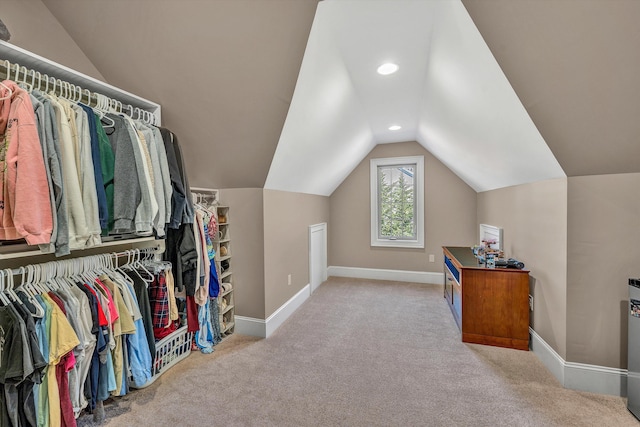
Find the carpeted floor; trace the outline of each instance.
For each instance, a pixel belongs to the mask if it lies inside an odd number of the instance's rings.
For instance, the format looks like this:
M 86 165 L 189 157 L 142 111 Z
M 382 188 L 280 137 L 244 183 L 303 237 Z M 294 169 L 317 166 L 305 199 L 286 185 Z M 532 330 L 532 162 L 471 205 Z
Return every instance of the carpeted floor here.
M 477 426 L 638 426 L 636 419 L 627 411 L 625 399 L 563 389 L 532 352 L 461 343 L 459 332 L 442 296 L 441 287 L 407 283 L 330 278 L 268 340 L 235 335 L 218 346 L 212 355 L 194 353 L 162 376 L 152 386 L 105 404 L 106 426 Z M 79 426 L 92 426 L 91 417 L 80 417 Z

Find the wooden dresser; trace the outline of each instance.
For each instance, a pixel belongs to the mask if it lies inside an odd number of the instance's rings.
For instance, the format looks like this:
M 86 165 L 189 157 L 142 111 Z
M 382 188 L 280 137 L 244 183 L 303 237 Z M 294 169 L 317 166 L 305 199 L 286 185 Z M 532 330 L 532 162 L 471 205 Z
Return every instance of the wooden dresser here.
M 444 287 L 444 296 L 462 333 L 462 341 L 465 342 L 497 346 L 525 350 L 529 350 L 529 271 L 503 268 L 487 268 L 479 264 L 470 247 L 443 247 L 445 280 Z

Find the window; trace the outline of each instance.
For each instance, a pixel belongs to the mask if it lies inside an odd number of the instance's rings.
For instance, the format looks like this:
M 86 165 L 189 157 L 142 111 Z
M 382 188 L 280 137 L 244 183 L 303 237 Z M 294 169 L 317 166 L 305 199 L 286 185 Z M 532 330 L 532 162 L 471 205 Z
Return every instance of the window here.
M 371 246 L 407 247 L 424 248 L 424 211 L 423 170 L 424 156 L 419 156 L 390 158 L 372 159 L 370 163 L 371 207 Z

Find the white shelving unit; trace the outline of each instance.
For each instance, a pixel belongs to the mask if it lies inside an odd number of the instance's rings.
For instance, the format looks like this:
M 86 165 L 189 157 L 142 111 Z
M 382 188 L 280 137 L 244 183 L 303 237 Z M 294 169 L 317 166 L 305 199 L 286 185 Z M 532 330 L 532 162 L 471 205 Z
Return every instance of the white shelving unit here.
M 233 284 L 232 259 L 232 253 L 230 229 L 229 207 L 225 206 L 217 206 L 218 226 L 219 230 L 217 238 L 214 242 L 216 253 L 215 261 L 219 276 L 220 282 L 220 292 L 218 297 L 219 311 L 219 319 L 221 331 L 223 338 L 232 334 L 235 329 L 235 305 Z

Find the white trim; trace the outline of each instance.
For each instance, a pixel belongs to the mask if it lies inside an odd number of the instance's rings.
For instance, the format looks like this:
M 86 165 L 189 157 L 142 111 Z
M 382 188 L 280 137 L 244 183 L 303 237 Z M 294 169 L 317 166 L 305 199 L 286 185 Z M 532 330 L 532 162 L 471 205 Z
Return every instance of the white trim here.
M 312 235 L 317 232 L 321 232 L 322 242 L 321 256 L 322 258 L 321 275 L 320 282 L 314 287 L 309 288 L 312 294 L 320 285 L 322 283 L 327 280 L 327 222 L 310 225 L 309 228 L 309 279 L 311 283 L 315 273 L 313 269 L 314 264 L 313 257 L 318 255 L 313 251 L 312 244 Z
M 531 343 L 531 349 L 549 371 L 556 377 L 563 387 L 576 390 L 618 396 L 626 397 L 627 383 L 627 370 L 572 362 L 567 362 L 530 327 Z
M 0 40 L 0 54 L 2 58 L 34 70 L 48 75 L 80 86 L 84 89 L 103 94 L 107 96 L 118 100 L 125 104 L 130 104 L 152 113 L 156 116 L 159 125 L 161 122 L 161 106 L 157 103 L 121 89 L 58 63 L 17 46 L 7 42 Z
M 444 282 L 444 274 L 436 272 L 412 271 L 396 270 L 380 269 L 334 266 L 328 266 L 328 275 L 331 276 L 357 278 L 380 280 L 386 280 L 418 283 L 442 285 Z
M 279 327 L 311 296 L 310 284 L 308 284 L 304 287 L 284 304 L 266 319 L 265 337 L 267 338 L 273 334 L 277 329 Z
M 246 335 L 264 338 L 266 337 L 266 327 L 265 320 L 249 317 L 235 315 L 234 318 L 235 324 L 235 328 L 234 332 L 242 335 Z
M 308 284 L 297 293 L 265 320 L 254 318 L 235 315 L 235 332 L 239 334 L 267 338 L 273 334 L 310 296 L 310 284 Z
M 627 393 L 627 370 L 594 365 L 569 362 L 565 362 L 565 382 L 564 386 L 568 388 L 583 391 L 624 397 Z
M 560 383 L 564 386 L 564 368 L 565 362 L 563 358 L 550 346 L 530 327 L 529 329 L 530 335 L 530 348 L 542 363 Z
M 424 156 L 408 156 L 404 157 L 382 158 L 375 158 L 370 160 L 370 200 L 371 204 L 370 209 L 371 221 L 370 225 L 371 241 L 371 246 L 382 247 L 424 248 Z M 401 165 L 404 164 L 415 164 L 416 168 L 413 180 L 415 189 L 416 199 L 416 240 L 395 240 L 379 238 L 378 233 L 378 225 L 379 221 L 378 214 L 378 166 L 384 166 Z

